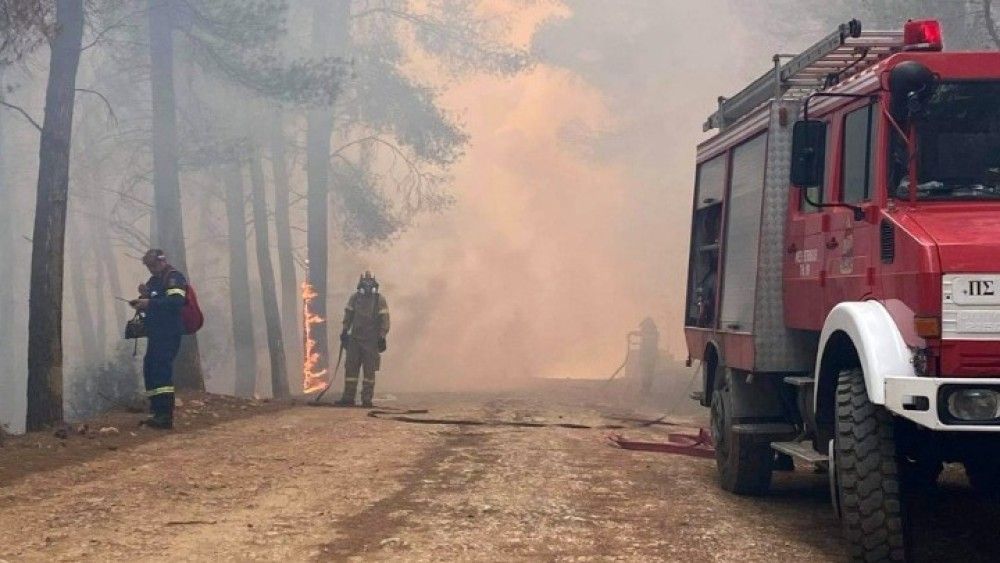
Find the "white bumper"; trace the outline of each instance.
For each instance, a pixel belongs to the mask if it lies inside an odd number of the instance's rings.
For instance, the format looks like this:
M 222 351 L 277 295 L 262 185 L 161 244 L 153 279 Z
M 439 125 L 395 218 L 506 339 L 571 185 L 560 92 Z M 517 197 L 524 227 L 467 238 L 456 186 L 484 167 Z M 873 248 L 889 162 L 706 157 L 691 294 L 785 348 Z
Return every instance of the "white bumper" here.
M 885 376 L 884 381 L 885 407 L 896 415 L 903 417 L 932 430 L 974 432 L 1000 432 L 1000 424 L 981 425 L 968 425 L 946 424 L 941 420 L 938 410 L 938 391 L 941 386 L 951 384 L 965 386 L 988 385 L 996 386 L 1000 381 L 996 378 L 938 378 L 903 376 Z M 928 403 L 926 410 L 915 410 L 913 406 L 917 397 L 925 397 Z

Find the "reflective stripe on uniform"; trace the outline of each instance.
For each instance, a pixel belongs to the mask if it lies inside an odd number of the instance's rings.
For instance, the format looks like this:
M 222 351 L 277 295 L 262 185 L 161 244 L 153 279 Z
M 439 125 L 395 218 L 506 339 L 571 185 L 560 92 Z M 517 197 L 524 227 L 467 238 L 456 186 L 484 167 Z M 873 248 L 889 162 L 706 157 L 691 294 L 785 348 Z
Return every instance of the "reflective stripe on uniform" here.
M 380 316 L 382 314 L 386 314 L 388 313 L 388 309 L 386 308 L 382 308 L 379 312 Z
M 171 288 L 166 290 L 166 296 L 178 295 L 186 298 L 186 292 L 184 289 L 176 288 Z
M 151 397 L 162 394 L 169 393 L 174 393 L 175 391 L 174 386 L 164 386 L 147 391 L 147 396 Z
M 345 380 L 345 382 L 357 382 L 359 378 L 357 377 L 346 377 Z

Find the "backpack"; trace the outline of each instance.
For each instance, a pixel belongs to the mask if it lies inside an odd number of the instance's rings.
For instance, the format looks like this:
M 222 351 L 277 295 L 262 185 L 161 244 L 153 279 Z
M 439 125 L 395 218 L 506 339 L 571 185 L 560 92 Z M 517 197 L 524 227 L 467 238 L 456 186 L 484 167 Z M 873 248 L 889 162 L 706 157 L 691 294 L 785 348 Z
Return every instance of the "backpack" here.
M 192 285 L 189 282 L 184 288 L 186 298 L 185 302 L 180 311 L 183 330 L 185 335 L 193 335 L 204 326 L 204 316 L 199 305 L 196 292 Z M 170 270 L 164 276 L 162 281 L 165 283 L 168 276 L 177 270 Z
M 189 284 L 185 286 L 186 300 L 180 312 L 184 333 L 188 335 L 195 334 L 204 324 L 204 316 L 200 308 L 195 290 L 193 286 Z

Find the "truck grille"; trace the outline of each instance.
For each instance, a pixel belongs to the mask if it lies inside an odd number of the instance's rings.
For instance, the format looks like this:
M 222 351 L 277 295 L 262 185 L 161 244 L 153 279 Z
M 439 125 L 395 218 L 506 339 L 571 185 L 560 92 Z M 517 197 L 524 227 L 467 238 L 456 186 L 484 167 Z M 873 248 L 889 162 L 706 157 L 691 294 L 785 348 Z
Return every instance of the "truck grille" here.
M 895 251 L 895 230 L 893 224 L 887 220 L 883 220 L 880 225 L 880 252 L 882 264 L 893 264 Z

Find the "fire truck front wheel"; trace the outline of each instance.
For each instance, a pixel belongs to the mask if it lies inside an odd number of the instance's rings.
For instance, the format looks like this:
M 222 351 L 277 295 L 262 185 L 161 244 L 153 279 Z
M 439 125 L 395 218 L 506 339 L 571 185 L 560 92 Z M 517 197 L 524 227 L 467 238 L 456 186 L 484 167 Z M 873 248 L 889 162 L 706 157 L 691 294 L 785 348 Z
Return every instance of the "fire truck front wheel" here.
M 755 442 L 751 436 L 734 432 L 733 407 L 733 397 L 730 385 L 730 373 L 728 369 L 720 373 L 716 381 L 711 403 L 711 416 L 712 436 L 715 447 L 715 454 L 721 487 L 725 490 L 739 495 L 763 495 L 768 491 L 771 481 L 773 454 L 769 443 Z
M 906 536 L 900 473 L 897 461 L 897 450 L 892 417 L 886 409 L 870 402 L 861 368 L 842 371 L 838 379 L 836 403 L 836 428 L 834 440 L 835 465 L 838 502 L 844 530 L 853 560 L 867 562 L 906 561 Z

